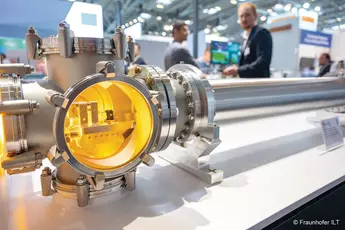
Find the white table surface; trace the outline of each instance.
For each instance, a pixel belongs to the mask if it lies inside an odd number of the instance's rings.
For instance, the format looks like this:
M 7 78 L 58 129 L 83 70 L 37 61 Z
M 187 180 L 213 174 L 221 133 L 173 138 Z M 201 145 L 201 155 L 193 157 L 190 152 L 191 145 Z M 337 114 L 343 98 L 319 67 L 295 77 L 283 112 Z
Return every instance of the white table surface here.
M 78 208 L 75 201 L 41 196 L 39 178 L 40 172 L 9 177 L 0 176 L 0 230 L 111 230 L 124 229 L 128 230 L 143 229 L 157 230 L 226 229 L 260 229 L 343 181 L 345 174 L 345 148 L 342 147 L 323 155 L 320 148 L 315 146 L 320 145 L 320 131 L 305 120 L 310 114 L 300 114 L 221 126 L 222 144 L 212 155 L 211 161 L 226 173 L 223 183 L 210 187 L 195 177 L 157 157 L 154 167 L 139 166 L 137 177 L 137 189 L 133 192 L 125 192 L 120 199 L 109 195 L 84 208 Z M 9 195 L 6 188 L 10 189 Z

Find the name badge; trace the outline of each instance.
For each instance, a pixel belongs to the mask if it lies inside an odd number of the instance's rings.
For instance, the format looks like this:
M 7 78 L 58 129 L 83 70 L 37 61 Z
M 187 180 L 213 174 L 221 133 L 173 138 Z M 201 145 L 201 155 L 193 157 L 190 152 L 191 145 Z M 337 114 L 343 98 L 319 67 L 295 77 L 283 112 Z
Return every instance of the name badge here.
M 244 56 L 246 56 L 250 54 L 250 49 L 251 48 L 247 47 L 244 52 Z

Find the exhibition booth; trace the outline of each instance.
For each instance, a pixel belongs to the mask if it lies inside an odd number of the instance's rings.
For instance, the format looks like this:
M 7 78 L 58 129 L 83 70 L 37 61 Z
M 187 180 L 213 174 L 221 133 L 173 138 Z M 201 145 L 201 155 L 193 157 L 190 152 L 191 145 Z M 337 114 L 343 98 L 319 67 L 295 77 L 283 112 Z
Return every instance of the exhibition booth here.
M 317 14 L 305 11 L 268 18 L 267 28 L 271 31 L 274 45 L 272 66 L 275 79 L 214 79 L 207 77 L 196 67 L 180 63 L 164 71 L 164 51 L 172 41 L 168 36 L 142 35 L 142 26 L 140 22 L 121 30 L 117 30 L 110 36 L 103 37 L 102 7 L 75 1 L 66 14 L 65 22 L 58 22 L 52 36 L 30 28 L 23 33 L 24 39 L 0 38 L 0 42 L 8 56 L 17 56 L 23 64 L 10 65 L 0 65 L 0 172 L 0 230 L 115 230 L 121 229 L 184 230 L 235 230 L 272 228 L 283 225 L 288 229 L 305 224 L 302 217 L 295 216 L 317 203 L 316 199 L 334 188 L 345 184 L 344 125 L 345 78 L 301 78 L 301 70 L 317 66 L 316 59 L 323 52 L 333 52 L 337 59 L 343 58 L 341 52 L 332 51 L 335 44 L 340 47 L 340 33 L 331 35 L 317 31 Z M 206 34 L 200 30 L 198 52 L 202 55 L 208 45 L 211 49 L 211 65 L 222 66 L 238 63 L 241 42 Z M 27 64 L 44 60 L 48 70 L 46 79 L 28 80 L 21 78 L 34 72 Z M 141 55 L 149 65 L 136 67 L 125 73 L 125 64 L 134 61 L 134 42 L 141 44 Z M 192 34 L 185 44 L 192 53 Z M 324 206 L 317 209 L 330 221 Z
M 338 61 L 344 60 L 344 46 L 341 40 L 345 33 L 341 31 L 331 31 L 323 32 L 317 31 L 318 13 L 314 11 L 308 11 L 304 9 L 301 9 L 294 13 L 290 12 L 283 14 L 268 17 L 266 26 L 270 31 L 273 38 L 273 54 L 271 67 L 273 71 L 273 77 L 315 77 L 319 70 L 318 63 L 318 57 L 323 53 L 327 53 L 331 55 L 332 60 L 334 63 L 332 66 L 331 71 L 335 71 Z

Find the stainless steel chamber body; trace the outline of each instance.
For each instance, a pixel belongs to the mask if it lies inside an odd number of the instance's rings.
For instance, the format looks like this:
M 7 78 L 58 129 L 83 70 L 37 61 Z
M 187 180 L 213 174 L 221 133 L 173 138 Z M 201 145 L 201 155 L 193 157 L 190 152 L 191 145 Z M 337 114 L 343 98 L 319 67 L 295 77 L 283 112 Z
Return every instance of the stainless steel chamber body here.
M 2 76 L 0 80 L 1 98 L 0 110 L 3 128 L 0 137 L 6 150 L 2 154 L 6 155 L 2 165 L 8 174 L 25 173 L 41 168 L 43 159 L 48 158 L 56 169 L 44 168 L 41 175 L 42 193 L 45 197 L 56 193 L 67 198 L 76 199 L 81 207 L 88 205 L 89 199 L 109 194 L 124 188 L 128 190 L 135 190 L 135 171 L 140 162 L 150 167 L 155 163 L 151 153 L 162 152 L 162 157 L 211 184 L 221 181 L 223 177 L 222 171 L 210 168 L 207 162 L 207 156 L 220 144 L 219 127 L 215 122 L 215 115 L 220 122 L 242 118 L 253 118 L 289 112 L 330 107 L 343 105 L 345 97 L 345 79 L 328 78 L 309 80 L 284 79 L 280 80 L 230 80 L 208 81 L 196 67 L 182 64 L 174 66 L 166 72 L 155 66 L 143 66 L 132 68 L 126 76 L 124 72 L 124 60 L 130 62 L 133 58 L 133 44 L 131 38 L 126 38 L 119 28 L 110 39 L 75 38 L 67 23 L 60 23 L 58 31 L 58 37 L 40 38 L 33 28 L 29 28 L 26 38 L 29 59 L 45 58 L 48 70 L 48 79 L 36 81 L 23 81 L 20 76 L 30 71 L 27 66 L 0 66 Z M 180 154 L 168 151 L 171 143 L 183 147 Z M 187 156 L 187 162 L 181 158 L 181 154 Z
M 77 200 L 80 207 L 86 206 L 90 198 L 94 198 L 112 193 L 124 188 L 128 190 L 135 190 L 135 171 L 140 162 L 152 167 L 155 159 L 149 154 L 167 149 L 170 144 L 174 143 L 182 146 L 187 142 L 195 139 L 204 144 L 202 153 L 208 155 L 219 143 L 219 127 L 214 124 L 215 104 L 211 88 L 207 81 L 200 78 L 201 72 L 193 67 L 182 64 L 166 73 L 157 67 L 147 66 L 136 68 L 127 77 L 124 73 L 124 61 L 130 62 L 133 58 L 133 41 L 118 29 L 110 39 L 75 38 L 67 23 L 62 22 L 58 29 L 58 37 L 40 38 L 31 26 L 26 36 L 28 56 L 32 60 L 45 59 L 48 72 L 47 80 L 25 81 L 20 78 L 31 71 L 27 66 L 0 66 L 1 74 L 0 84 L 1 94 L 0 111 L 3 125 L 1 139 L 6 150 L 2 153 L 5 157 L 2 166 L 10 175 L 30 172 L 42 167 L 42 161 L 47 157 L 56 169 L 44 168 L 41 175 L 42 193 L 45 197 L 56 194 Z

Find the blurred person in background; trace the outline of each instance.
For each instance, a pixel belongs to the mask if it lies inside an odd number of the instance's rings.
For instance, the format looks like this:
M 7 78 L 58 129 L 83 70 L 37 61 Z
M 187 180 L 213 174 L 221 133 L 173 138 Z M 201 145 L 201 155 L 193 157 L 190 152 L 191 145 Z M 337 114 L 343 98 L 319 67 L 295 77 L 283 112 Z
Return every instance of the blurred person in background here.
M 199 67 L 200 67 L 201 71 L 205 74 L 210 74 L 212 70 L 211 69 L 211 65 L 210 67 L 211 61 L 211 48 L 209 47 L 207 47 L 204 52 L 203 56 L 199 58 L 197 62 Z
M 136 65 L 146 65 L 146 63 L 144 59 L 140 56 L 140 51 L 141 47 L 140 44 L 136 43 L 134 45 L 134 59 L 133 64 Z
M 238 15 L 241 27 L 245 30 L 242 36 L 244 39 L 242 46 L 240 59 L 239 66 L 235 65 L 226 68 L 223 72 L 224 75 L 234 77 L 238 75 L 242 78 L 270 78 L 270 67 L 272 55 L 272 50 L 273 46 L 272 37 L 269 31 L 262 27 L 257 25 L 258 14 L 257 13 L 256 6 L 252 3 L 243 3 L 239 6 L 238 11 Z
M 336 69 L 339 70 L 343 70 L 345 68 L 343 59 L 341 62 L 340 60 L 337 64 Z
M 325 75 L 330 72 L 331 67 L 332 63 L 330 55 L 327 53 L 322 53 L 319 57 L 319 68 L 320 66 L 319 75 L 318 73 L 317 77 L 321 77 Z
M 47 76 L 47 72 L 45 60 L 43 58 L 41 59 L 36 61 L 35 66 L 35 73 L 45 75 L 43 76 Z
M 10 61 L 10 63 L 15 64 L 15 63 L 19 63 L 17 58 L 11 58 Z
M 173 41 L 167 49 L 165 53 L 164 64 L 165 62 L 165 69 L 167 70 L 171 67 L 182 62 L 185 64 L 189 64 L 198 67 L 198 65 L 196 61 L 192 56 L 189 51 L 183 44 L 184 41 L 186 41 L 189 34 L 189 30 L 188 25 L 184 23 L 178 22 L 173 25 L 172 35 L 173 37 Z
M 10 62 L 11 61 L 7 60 L 7 58 L 6 54 L 2 53 L 0 53 L 0 64 L 10 64 Z

